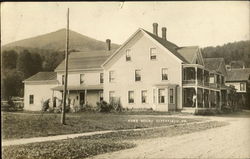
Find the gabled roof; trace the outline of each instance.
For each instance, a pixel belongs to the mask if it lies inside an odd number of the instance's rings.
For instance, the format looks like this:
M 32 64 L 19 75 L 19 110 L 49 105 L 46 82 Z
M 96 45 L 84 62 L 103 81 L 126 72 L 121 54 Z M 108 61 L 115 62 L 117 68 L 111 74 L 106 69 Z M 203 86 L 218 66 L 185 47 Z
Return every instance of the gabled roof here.
M 246 81 L 250 80 L 250 68 L 246 68 L 244 69 L 235 69 L 227 70 L 227 75 L 228 75 L 226 79 L 227 82 L 234 81 Z
M 79 52 L 74 52 L 70 53 L 68 61 L 68 68 L 69 72 L 70 70 L 89 69 L 96 69 L 101 68 L 101 64 L 111 55 L 114 50 L 109 50 L 111 51 L 102 50 L 104 51 L 97 51 Z M 65 67 L 65 61 L 63 60 L 57 67 L 55 70 L 56 72 L 59 71 L 64 71 Z
M 179 47 L 177 51 L 178 51 L 178 52 L 187 62 L 188 63 L 193 63 L 193 59 L 194 59 L 199 49 L 199 47 L 197 46 L 188 46 L 186 47 Z
M 146 34 L 147 32 L 147 34 L 158 42 L 172 53 L 182 61 L 186 63 L 188 63 L 188 61 L 177 51 L 179 47 L 175 44 L 167 40 L 162 39 L 161 37 L 157 36 L 156 35 L 149 32 L 143 29 L 142 29 Z
M 56 80 L 56 72 L 38 72 L 38 73 L 32 76 L 25 80 L 24 81 L 24 82 L 39 81 L 51 81 Z
M 224 61 L 224 58 L 204 58 L 204 62 L 205 68 L 206 68 L 212 71 L 212 70 L 217 71 L 219 71 L 220 67 Z
M 175 44 L 167 40 L 162 39 L 162 38 L 151 33 L 143 29 L 139 28 L 125 43 L 110 56 L 102 65 L 103 66 L 111 60 L 113 56 L 121 50 L 136 34 L 141 31 L 146 34 L 153 39 L 163 46 L 165 48 L 168 50 L 180 60 L 185 63 L 191 63 L 191 61 L 190 59 L 196 56 L 198 52 L 199 49 L 198 46 L 179 47 Z

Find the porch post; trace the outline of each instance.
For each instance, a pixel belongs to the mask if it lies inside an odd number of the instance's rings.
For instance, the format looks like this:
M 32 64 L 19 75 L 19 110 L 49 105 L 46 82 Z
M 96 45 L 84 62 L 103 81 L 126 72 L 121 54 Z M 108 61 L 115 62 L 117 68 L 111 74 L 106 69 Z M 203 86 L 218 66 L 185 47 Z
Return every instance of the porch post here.
M 211 92 L 209 88 L 209 108 L 211 108 Z
M 54 97 L 54 90 L 52 90 L 52 100 Z
M 198 84 L 198 76 L 197 65 L 195 68 L 195 83 L 197 87 Z M 196 89 L 197 89 L 197 88 L 196 87 Z
M 195 86 L 196 96 L 196 102 L 195 105 L 196 103 L 196 108 L 198 108 L 198 92 L 197 85 Z
M 219 110 L 221 110 L 222 104 L 222 96 L 221 89 L 219 95 L 220 96 L 219 100 L 220 98 L 219 106 Z
M 202 89 L 203 101 L 203 108 L 205 108 L 205 101 L 204 96 L 205 98 L 204 93 L 204 89 Z M 203 84 L 204 84 L 204 83 L 203 82 Z
M 84 103 L 85 102 L 84 104 L 86 105 L 87 103 L 87 89 L 85 89 L 84 97 L 85 95 L 84 99 L 85 99 Z
M 202 80 L 203 87 L 205 84 L 204 80 L 205 82 L 204 70 L 204 69 L 202 69 L 203 71 L 203 79 L 202 77 L 203 81 Z

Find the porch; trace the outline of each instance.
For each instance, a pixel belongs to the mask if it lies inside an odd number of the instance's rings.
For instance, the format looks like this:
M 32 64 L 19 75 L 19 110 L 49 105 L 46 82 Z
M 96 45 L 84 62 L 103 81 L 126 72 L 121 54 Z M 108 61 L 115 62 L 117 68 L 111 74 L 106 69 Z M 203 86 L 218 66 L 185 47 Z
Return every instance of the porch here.
M 197 91 L 196 88 L 183 88 L 183 108 L 204 109 L 220 109 L 221 107 L 221 94 L 220 90 L 214 90 L 203 88 L 197 88 Z
M 187 64 L 183 65 L 183 78 L 182 82 L 183 86 L 199 86 L 215 88 L 219 89 L 223 84 L 224 86 L 224 76 L 214 71 L 210 71 L 202 66 L 201 66 L 197 64 Z
M 103 89 L 102 85 L 91 85 L 87 86 L 83 85 L 76 85 L 72 86 L 68 86 L 67 91 L 67 93 L 66 100 L 67 98 L 70 104 L 70 107 L 80 106 L 81 107 L 85 105 L 96 106 L 96 102 L 103 100 Z M 62 85 L 60 86 L 59 86 L 52 88 L 53 92 L 56 91 L 62 92 L 61 93 L 61 101 L 63 98 L 63 94 L 64 86 Z

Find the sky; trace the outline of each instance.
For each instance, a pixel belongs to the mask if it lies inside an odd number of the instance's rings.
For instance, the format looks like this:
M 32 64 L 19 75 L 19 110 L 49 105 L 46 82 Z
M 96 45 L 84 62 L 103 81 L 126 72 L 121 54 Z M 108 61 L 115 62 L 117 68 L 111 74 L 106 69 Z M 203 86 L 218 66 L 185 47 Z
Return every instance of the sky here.
M 211 1 L 161 2 L 151 1 L 153 2 L 62 2 L 7 2 L 1 3 L 1 39 L 2 45 L 15 41 L 40 35 L 58 30 L 66 27 L 66 16 L 67 8 L 70 8 L 70 29 L 77 32 L 95 39 L 103 41 L 109 38 L 114 43 L 121 44 L 125 42 L 139 27 L 152 32 L 152 25 L 154 22 L 158 23 L 158 34 L 161 35 L 161 27 L 167 27 L 167 40 L 175 43 L 179 46 L 197 45 L 201 47 L 221 45 L 230 42 L 245 40 L 249 40 L 250 26 L 250 2 L 246 1 Z

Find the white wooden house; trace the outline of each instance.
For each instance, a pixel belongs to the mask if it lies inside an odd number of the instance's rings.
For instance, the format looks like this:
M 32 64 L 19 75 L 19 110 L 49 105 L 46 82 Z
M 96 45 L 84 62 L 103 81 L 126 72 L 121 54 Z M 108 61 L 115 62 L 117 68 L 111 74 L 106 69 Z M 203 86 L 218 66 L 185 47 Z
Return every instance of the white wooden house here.
M 220 70 L 225 70 L 225 63 L 220 63 L 219 68 L 210 67 L 211 59 L 204 59 L 199 46 L 189 46 L 181 47 L 167 40 L 165 27 L 162 28 L 162 36 L 158 36 L 158 23 L 153 23 L 153 34 L 140 28 L 132 35 L 128 39 L 120 48 L 114 51 L 110 50 L 110 40 L 106 41 L 109 49 L 105 51 L 77 52 L 69 54 L 68 97 L 72 99 L 78 105 L 87 104 L 95 106 L 96 102 L 103 100 L 110 102 L 115 99 L 119 99 L 122 107 L 132 109 L 151 109 L 159 111 L 166 111 L 192 109 L 220 109 L 223 105 L 223 89 L 226 97 L 231 87 L 225 86 L 224 81 L 226 74 Z M 64 61 L 55 69 L 56 77 L 54 86 L 46 93 L 50 95 L 58 94 L 62 94 L 64 73 Z M 25 108 L 29 109 L 29 98 L 32 92 L 25 86 Z M 28 84 L 26 79 L 25 85 Z

